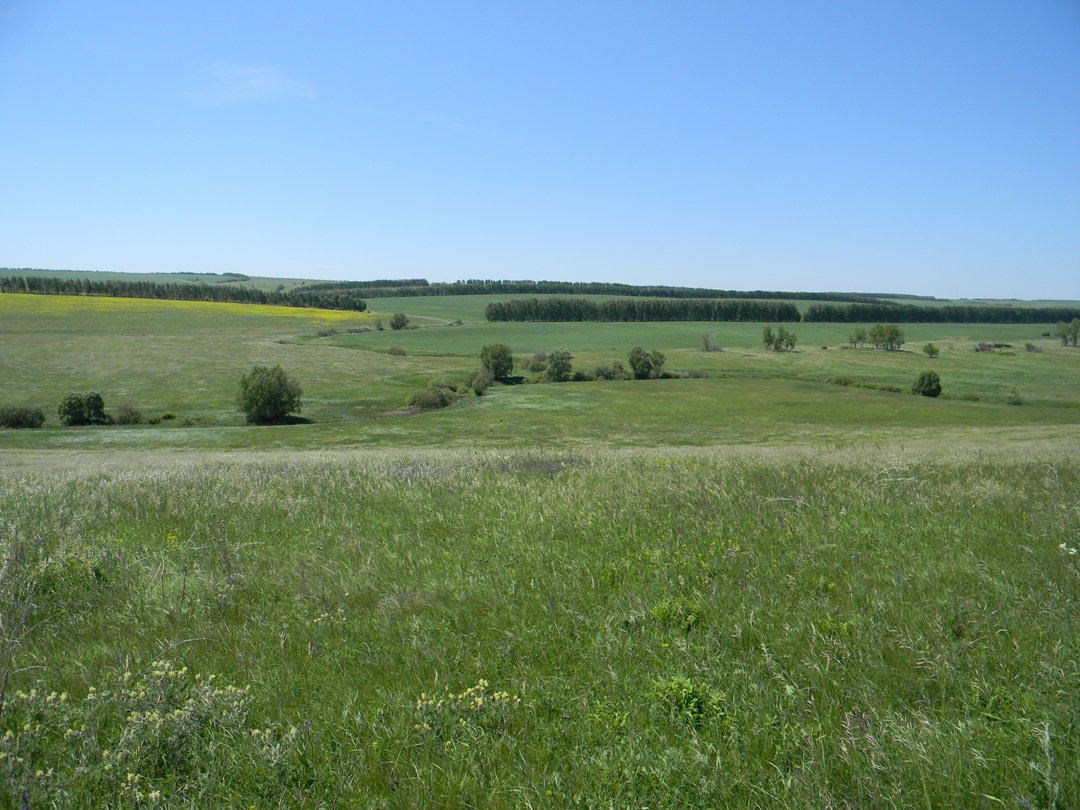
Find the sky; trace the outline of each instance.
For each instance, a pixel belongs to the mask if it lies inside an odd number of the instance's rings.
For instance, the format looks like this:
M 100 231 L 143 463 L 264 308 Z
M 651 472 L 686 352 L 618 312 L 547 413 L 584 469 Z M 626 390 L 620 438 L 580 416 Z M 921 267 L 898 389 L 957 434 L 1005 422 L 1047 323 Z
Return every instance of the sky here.
M 143 272 L 226 272 L 308 278 L 544 279 L 784 290 L 896 292 L 951 297 L 1080 299 L 1080 0 L 750 0 L 374 2 L 0 0 L 0 266 Z

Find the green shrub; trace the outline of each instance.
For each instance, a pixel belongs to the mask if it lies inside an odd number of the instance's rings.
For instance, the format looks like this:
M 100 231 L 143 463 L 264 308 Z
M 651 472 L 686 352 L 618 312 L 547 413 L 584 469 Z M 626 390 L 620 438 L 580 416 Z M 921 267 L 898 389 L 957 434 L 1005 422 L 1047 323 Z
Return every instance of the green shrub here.
M 524 371 L 529 371 L 539 373 L 545 372 L 547 367 L 547 356 L 546 352 L 537 352 L 523 362 L 521 366 Z
M 673 676 L 654 682 L 653 700 L 673 719 L 686 722 L 699 728 L 705 721 L 721 713 L 722 696 L 700 681 L 694 681 L 682 676 Z
M 402 357 L 407 356 L 407 352 L 403 349 L 398 347 L 390 347 L 387 351 L 388 355 Z
M 595 379 L 600 380 L 623 380 L 627 378 L 627 374 L 624 368 L 620 362 L 616 362 L 609 366 L 607 365 L 598 366 L 594 373 Z
M 474 374 L 469 382 L 469 386 L 477 397 L 485 394 L 493 382 L 494 378 L 491 371 L 486 369 L 482 369 Z
M 121 425 L 130 425 L 142 423 L 143 419 L 142 414 L 131 405 L 125 403 L 117 407 L 116 413 L 114 419 L 115 423 Z
M 662 370 L 666 359 L 664 354 L 656 350 L 647 352 L 640 347 L 634 347 L 629 354 L 628 360 L 634 379 L 656 379 L 662 377 Z
M 448 388 L 438 387 L 432 387 L 415 391 L 409 395 L 406 401 L 406 406 L 426 410 L 447 407 L 455 401 L 456 397 L 455 393 Z
M 45 416 L 41 409 L 36 407 L 4 405 L 0 407 L 0 428 L 39 428 L 45 423 Z
M 289 379 L 279 364 L 273 367 L 256 366 L 248 373 L 241 377 L 236 403 L 238 408 L 245 414 L 249 424 L 270 424 L 285 421 L 290 414 L 301 410 L 301 387 Z
M 930 358 L 934 358 L 938 356 L 940 352 L 939 348 L 933 343 L 927 343 L 923 348 L 923 352 Z
M 99 424 L 108 424 L 109 420 L 104 410 L 104 401 L 99 392 L 76 393 L 70 392 L 66 394 L 58 407 L 58 411 L 62 424 L 69 426 L 79 426 Z
M 677 597 L 664 600 L 650 607 L 649 614 L 651 618 L 666 628 L 679 630 L 684 633 L 688 633 L 699 622 L 703 609 L 701 599 L 686 597 Z
M 592 381 L 596 378 L 591 372 L 584 370 L 575 370 L 571 376 L 570 381 L 575 382 L 581 382 Z
M 938 374 L 933 371 L 923 371 L 911 388 L 911 393 L 929 397 L 936 397 L 940 395 L 942 390 L 940 380 Z
M 390 320 L 390 328 L 395 331 L 405 329 L 408 324 L 408 319 L 406 315 L 402 313 L 395 313 Z

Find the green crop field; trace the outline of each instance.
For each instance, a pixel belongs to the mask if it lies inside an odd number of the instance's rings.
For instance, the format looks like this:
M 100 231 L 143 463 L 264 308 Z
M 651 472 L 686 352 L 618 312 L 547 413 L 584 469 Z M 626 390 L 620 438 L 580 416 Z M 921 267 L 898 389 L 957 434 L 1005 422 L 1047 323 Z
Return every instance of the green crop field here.
M 847 347 L 850 325 L 795 324 L 796 352 L 766 352 L 759 324 L 484 323 L 485 296 L 372 299 L 367 313 L 232 304 L 0 294 L 0 404 L 40 407 L 48 419 L 43 429 L 0 430 L 0 806 L 115 807 L 1080 807 L 1080 350 L 1061 346 L 1049 325 L 907 325 L 901 352 Z M 240 377 L 254 365 L 281 365 L 303 388 L 302 424 L 248 426 L 234 404 Z M 672 379 L 544 383 L 522 365 L 534 353 L 566 347 L 582 371 L 622 361 L 634 346 L 663 351 Z M 410 393 L 442 380 L 460 384 L 478 369 L 481 346 L 509 344 L 522 379 L 428 412 L 402 408 Z M 145 416 L 143 424 L 62 428 L 55 409 L 66 391 L 100 391 L 110 413 L 127 404 Z M 902 394 L 929 368 L 941 375 L 941 398 Z M 378 330 L 400 311 L 418 328 Z M 709 333 L 722 351 L 702 350 Z

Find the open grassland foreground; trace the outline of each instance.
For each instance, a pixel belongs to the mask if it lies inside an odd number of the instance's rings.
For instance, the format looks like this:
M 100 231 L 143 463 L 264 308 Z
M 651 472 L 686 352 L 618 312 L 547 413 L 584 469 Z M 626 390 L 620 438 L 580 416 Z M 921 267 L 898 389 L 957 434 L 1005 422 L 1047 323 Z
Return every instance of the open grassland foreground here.
M 1080 801 L 1080 459 L 1075 446 L 1026 452 L 752 449 L 342 452 L 9 454 L 0 476 L 2 678 L 0 757 L 4 806 L 767 807 L 1078 807 Z

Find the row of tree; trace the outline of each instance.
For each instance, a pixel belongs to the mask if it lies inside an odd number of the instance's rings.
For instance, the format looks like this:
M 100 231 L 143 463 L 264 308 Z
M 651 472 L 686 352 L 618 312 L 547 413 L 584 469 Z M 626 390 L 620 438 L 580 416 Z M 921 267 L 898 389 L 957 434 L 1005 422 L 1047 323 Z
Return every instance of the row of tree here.
M 865 343 L 871 343 L 875 348 L 896 351 L 905 343 L 905 336 L 903 330 L 896 324 L 887 324 L 877 323 L 868 331 L 862 327 L 857 327 L 849 333 L 849 343 L 856 348 Z M 936 356 L 937 348 L 932 344 L 927 345 L 933 347 L 932 352 L 924 350 L 930 356 Z
M 368 308 L 358 291 L 333 289 L 313 290 L 303 287 L 282 291 L 273 291 L 223 284 L 181 283 L 162 283 L 138 281 L 74 279 L 32 276 L 0 277 L 0 293 L 51 294 L 238 303 L 306 307 L 363 312 Z
M 863 323 L 877 321 L 888 321 L 896 323 L 1020 323 L 1043 324 L 1061 320 L 1068 320 L 1080 316 L 1080 309 L 1063 307 L 1022 307 L 971 305 L 923 306 L 911 304 L 884 303 L 880 304 L 854 303 L 845 305 L 835 304 L 812 304 L 802 316 L 803 322 L 824 322 Z
M 488 321 L 527 321 L 550 322 L 583 321 L 617 322 L 682 321 L 755 321 L 772 320 L 799 321 L 799 311 L 793 303 L 778 301 L 726 299 L 620 299 L 604 301 L 596 301 L 584 298 L 555 298 L 543 299 L 531 298 L 489 303 L 485 312 Z
M 621 364 L 616 364 L 617 368 L 599 368 L 595 374 L 575 374 L 572 367 L 573 356 L 566 349 L 556 349 L 549 353 L 542 353 L 542 361 L 536 356 L 525 368 L 541 372 L 549 382 L 564 382 L 573 379 L 616 379 L 625 377 Z M 632 378 L 637 379 L 657 379 L 662 377 L 666 356 L 658 350 L 648 351 L 637 345 L 629 352 L 628 359 Z M 511 375 L 514 363 L 512 351 L 506 344 L 490 344 L 483 347 L 480 353 L 481 366 L 495 379 L 506 379 Z
M 1036 308 L 1018 308 L 1002 306 L 951 306 L 932 307 L 907 304 L 813 304 L 801 316 L 795 303 L 779 301 L 728 299 L 644 298 L 597 301 L 584 298 L 530 298 L 491 302 L 485 312 L 488 321 L 576 322 L 581 321 L 617 322 L 650 321 L 709 321 L 752 322 L 769 321 L 862 323 L 878 320 L 902 323 L 1050 323 L 1057 319 L 1080 319 L 1080 310 L 1054 307 Z M 1064 327 L 1071 330 L 1071 322 Z
M 320 283 L 283 290 L 268 290 L 230 284 L 173 283 L 36 276 L 0 276 L 0 292 L 99 296 L 280 305 L 366 312 L 365 297 L 493 294 L 497 293 L 572 294 L 619 294 L 631 298 L 597 302 L 583 298 L 523 299 L 490 303 L 486 312 L 488 321 L 735 321 L 767 321 L 863 323 L 882 320 L 897 323 L 1046 323 L 1060 321 L 1068 330 L 1080 317 L 1080 309 L 1064 307 L 1021 307 L 970 305 L 929 306 L 884 301 L 868 295 L 766 291 L 740 291 L 658 286 L 638 286 L 595 282 L 503 281 L 473 280 L 433 284 L 424 279 L 410 279 Z M 814 303 L 801 316 L 792 299 L 849 303 Z M 1068 339 L 1076 342 L 1070 331 Z
M 326 282 L 304 283 L 305 290 L 345 290 L 362 289 L 366 290 L 373 289 L 425 287 L 429 286 L 428 280 L 421 278 L 414 279 L 381 279 L 357 281 L 342 281 Z
M 462 280 L 450 283 L 431 283 L 423 278 L 398 282 L 330 282 L 308 285 L 307 289 L 364 289 L 368 298 L 389 297 L 509 294 L 598 295 L 614 295 L 649 298 L 699 298 L 836 301 L 857 302 L 876 302 L 883 300 L 871 295 L 852 293 L 774 291 L 757 290 L 747 291 L 653 285 L 633 285 L 616 283 L 514 280 Z

